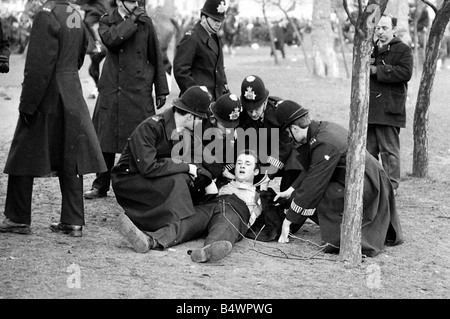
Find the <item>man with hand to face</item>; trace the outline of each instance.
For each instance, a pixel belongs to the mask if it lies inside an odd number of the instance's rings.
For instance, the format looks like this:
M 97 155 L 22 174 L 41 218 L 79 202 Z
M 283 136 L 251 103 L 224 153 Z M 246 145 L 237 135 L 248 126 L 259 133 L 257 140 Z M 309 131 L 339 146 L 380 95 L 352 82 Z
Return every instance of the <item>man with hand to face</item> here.
M 145 119 L 155 114 L 155 103 L 157 109 L 164 106 L 169 91 L 161 52 L 155 28 L 152 21 L 147 15 L 144 9 L 138 6 L 138 1 L 116 0 L 117 8 L 101 17 L 99 21 L 99 34 L 107 50 L 106 57 L 98 84 L 99 95 L 97 99 L 92 119 L 108 171 L 97 175 L 90 190 L 84 194 L 86 199 L 94 199 L 105 197 L 110 188 L 111 176 L 111 170 L 115 162 L 116 154 L 121 153 L 134 129 Z M 152 98 L 154 93 L 156 100 Z

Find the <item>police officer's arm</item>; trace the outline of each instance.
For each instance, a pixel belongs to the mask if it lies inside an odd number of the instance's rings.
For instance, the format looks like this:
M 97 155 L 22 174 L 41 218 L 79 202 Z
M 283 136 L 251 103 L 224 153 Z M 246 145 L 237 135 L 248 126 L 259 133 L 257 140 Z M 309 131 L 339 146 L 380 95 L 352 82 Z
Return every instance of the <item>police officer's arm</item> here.
M 312 157 L 311 164 L 299 188 L 294 191 L 290 207 L 286 215 L 286 219 L 295 223 L 303 216 L 311 216 L 314 212 L 316 207 L 322 198 L 325 191 L 336 168 L 340 160 L 341 156 L 339 152 L 333 145 L 320 143 L 322 144 L 315 145 L 312 151 Z
M 161 177 L 173 175 L 179 173 L 189 173 L 190 167 L 188 163 L 174 161 L 171 157 L 156 159 L 157 151 L 156 146 L 158 142 L 157 136 L 163 135 L 165 133 L 158 132 L 155 126 L 146 123 L 139 126 L 132 135 L 129 140 L 129 144 L 131 152 L 134 158 L 135 163 L 141 175 L 147 178 Z
M 52 12 L 42 10 L 37 13 L 34 20 L 28 47 L 28 58 L 26 60 L 24 74 L 25 74 L 22 86 L 22 91 L 20 99 L 19 110 L 22 114 L 33 115 L 41 104 L 49 84 L 53 76 L 58 56 L 59 46 L 59 34 L 60 26 L 58 22 L 54 17 Z
M 107 48 L 107 49 L 112 51 L 116 51 L 117 47 L 130 38 L 138 29 L 137 24 L 131 19 L 126 19 L 121 24 L 115 25 L 109 22 L 109 15 L 105 14 L 100 18 L 99 23 L 99 27 L 98 31 L 103 43 Z
M 159 43 L 155 29 L 153 23 L 151 19 L 147 19 L 149 25 L 147 26 L 150 28 L 147 46 L 148 57 L 147 58 L 150 63 L 154 66 L 155 78 L 154 76 L 155 93 L 156 97 L 166 96 L 170 93 L 169 91 L 165 69 Z
M 405 44 L 396 44 L 396 46 L 402 45 L 404 48 L 399 59 L 398 63 L 394 65 L 386 64 L 378 64 L 376 67 L 376 73 L 377 81 L 387 83 L 396 83 L 407 82 L 411 79 L 413 70 L 413 57 L 411 48 Z
M 192 76 L 192 66 L 194 62 L 196 54 L 196 45 L 192 39 L 191 40 L 191 35 L 185 35 L 178 45 L 176 49 L 176 53 L 174 59 L 174 76 L 179 87 L 182 93 L 190 87 L 198 85 Z

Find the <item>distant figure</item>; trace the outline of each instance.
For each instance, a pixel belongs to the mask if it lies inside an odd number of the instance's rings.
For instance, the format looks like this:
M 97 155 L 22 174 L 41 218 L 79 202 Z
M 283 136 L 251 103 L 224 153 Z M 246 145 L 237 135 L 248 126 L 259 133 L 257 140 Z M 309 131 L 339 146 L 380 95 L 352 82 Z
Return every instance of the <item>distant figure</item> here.
M 3 32 L 3 28 L 1 18 L 0 20 L 0 73 L 8 73 L 9 71 L 9 59 L 11 51 L 10 50 L 9 44 L 9 40 Z

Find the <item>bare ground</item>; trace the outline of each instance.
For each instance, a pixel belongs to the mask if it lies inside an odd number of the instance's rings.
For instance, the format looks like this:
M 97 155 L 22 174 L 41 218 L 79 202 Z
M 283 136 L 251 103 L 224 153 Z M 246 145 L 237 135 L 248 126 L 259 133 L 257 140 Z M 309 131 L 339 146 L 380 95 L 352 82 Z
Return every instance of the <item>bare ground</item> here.
M 364 259 L 360 267 L 349 267 L 339 260 L 339 256 L 321 253 L 319 248 L 320 238 L 318 225 L 308 223 L 296 233 L 289 244 L 263 243 L 244 239 L 237 244 L 229 256 L 216 264 L 194 264 L 186 252 L 203 244 L 201 239 L 176 246 L 164 251 L 154 251 L 144 254 L 135 253 L 115 230 L 115 219 L 122 212 L 112 192 L 106 198 L 85 202 L 86 224 L 82 238 L 73 238 L 53 233 L 48 228 L 49 223 L 59 221 L 60 199 L 58 180 L 54 178 L 36 179 L 33 200 L 32 235 L 0 234 L 0 299 L 66 298 L 75 299 L 83 298 L 218 299 L 268 299 L 333 298 L 356 299 L 366 298 L 389 299 L 395 298 L 446 299 L 450 298 L 450 195 L 450 136 L 448 103 L 450 96 L 448 88 L 450 70 L 444 70 L 437 73 L 430 109 L 429 155 L 430 159 L 429 178 L 419 179 L 410 177 L 412 162 L 412 121 L 420 73 L 410 81 L 407 128 L 401 131 L 403 176 L 397 205 L 406 239 L 404 245 L 388 248 L 375 258 Z M 332 120 L 348 127 L 350 84 L 342 68 L 343 78 L 334 80 L 314 78 L 307 72 L 300 49 L 288 48 L 286 59 L 275 66 L 267 48 L 256 50 L 241 47 L 235 58 L 225 57 L 231 91 L 238 93 L 242 79 L 249 74 L 258 74 L 265 80 L 272 95 L 295 100 L 309 108 L 316 119 Z M 12 71 L 6 75 L 0 75 L 0 167 L 4 166 L 17 119 L 17 110 L 23 73 L 23 57 L 11 56 Z M 88 57 L 81 73 L 85 96 L 92 90 L 93 84 L 87 73 Z M 0 176 L 0 208 L 5 205 L 7 174 Z M 88 190 L 95 176 L 86 175 L 84 188 Z M 179 94 L 175 86 L 169 100 Z M 94 100 L 87 100 L 92 112 Z

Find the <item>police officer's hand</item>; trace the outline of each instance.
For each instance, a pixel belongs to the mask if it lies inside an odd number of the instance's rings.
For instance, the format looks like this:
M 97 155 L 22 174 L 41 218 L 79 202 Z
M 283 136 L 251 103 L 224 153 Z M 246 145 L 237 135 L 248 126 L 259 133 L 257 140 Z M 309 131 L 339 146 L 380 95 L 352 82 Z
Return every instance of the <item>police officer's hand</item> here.
M 9 71 L 9 65 L 8 58 L 5 56 L 0 56 L 0 73 L 8 73 Z
M 20 113 L 20 119 L 22 122 L 26 127 L 30 126 L 31 123 L 34 116 L 32 115 L 21 112 Z
M 166 96 L 158 96 L 156 99 L 156 105 L 157 109 L 158 109 L 162 108 L 165 105 L 166 101 Z
M 370 74 L 376 74 L 377 72 L 377 67 L 372 65 L 370 67 Z
M 138 20 L 141 16 L 147 16 L 147 14 L 144 8 L 137 6 L 139 7 L 135 7 L 132 12 L 131 17 L 133 20 L 134 21 Z
M 284 191 L 277 194 L 274 199 L 274 202 L 277 202 L 279 198 L 283 199 L 287 199 L 290 198 L 292 194 L 295 189 L 293 187 L 289 187 L 288 189 Z
M 289 235 L 291 222 L 289 220 L 285 219 L 284 220 L 282 226 L 281 234 L 278 240 L 279 243 L 288 243 L 289 241 Z

